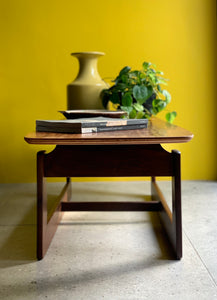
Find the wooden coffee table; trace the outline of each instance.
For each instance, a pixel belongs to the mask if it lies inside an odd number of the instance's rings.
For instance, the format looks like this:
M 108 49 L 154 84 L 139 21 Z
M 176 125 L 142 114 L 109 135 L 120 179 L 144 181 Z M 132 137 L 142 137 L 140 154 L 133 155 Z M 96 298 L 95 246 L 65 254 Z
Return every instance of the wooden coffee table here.
M 175 150 L 170 153 L 163 149 L 161 144 L 170 143 L 182 143 L 190 141 L 193 137 L 192 133 L 177 126 L 167 123 L 156 118 L 152 118 L 149 122 L 148 128 L 144 129 L 123 131 L 115 131 L 100 133 L 78 134 L 67 134 L 36 132 L 26 135 L 25 139 L 29 144 L 56 145 L 55 149 L 49 153 L 42 151 L 37 152 L 37 258 L 42 260 L 51 242 L 64 211 L 155 211 L 159 213 L 160 218 L 169 238 L 177 260 L 182 258 L 182 232 L 181 199 L 180 152 Z M 71 190 L 71 186 L 70 177 L 126 177 L 130 177 L 139 176 L 144 177 L 146 176 L 151 177 L 151 201 L 137 202 L 70 202 Z M 47 206 L 46 183 L 46 177 L 66 177 L 66 183 L 60 196 L 59 201 L 52 214 L 48 216 Z M 172 178 L 172 212 L 170 209 L 163 195 L 158 186 L 155 177 L 157 176 L 168 176 Z

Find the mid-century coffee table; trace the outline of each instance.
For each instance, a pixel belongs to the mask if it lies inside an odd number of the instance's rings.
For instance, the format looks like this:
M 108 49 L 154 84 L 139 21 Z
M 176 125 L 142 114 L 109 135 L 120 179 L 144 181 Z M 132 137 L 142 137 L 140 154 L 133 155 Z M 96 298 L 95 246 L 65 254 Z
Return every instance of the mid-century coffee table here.
M 190 141 L 193 137 L 192 133 L 177 126 L 167 123 L 156 118 L 153 118 L 149 121 L 148 128 L 144 129 L 123 131 L 114 131 L 99 133 L 77 134 L 68 134 L 37 132 L 31 133 L 25 136 L 25 140 L 30 144 L 45 145 L 56 145 L 55 149 L 49 153 L 42 151 L 37 152 L 37 258 L 42 259 L 48 249 L 64 211 L 155 211 L 159 213 L 160 218 L 169 238 L 177 260 L 182 258 L 182 232 L 181 199 L 180 152 L 175 150 L 168 152 L 162 148 L 161 144 L 170 143 L 182 143 Z M 151 201 L 137 202 L 74 202 L 70 201 L 71 191 L 71 184 L 70 177 L 135 177 L 151 177 Z M 48 216 L 46 188 L 46 177 L 66 177 L 66 183 L 59 197 L 59 202 L 53 210 L 53 214 Z M 168 176 L 172 178 L 172 212 L 170 209 L 156 181 L 157 176 Z

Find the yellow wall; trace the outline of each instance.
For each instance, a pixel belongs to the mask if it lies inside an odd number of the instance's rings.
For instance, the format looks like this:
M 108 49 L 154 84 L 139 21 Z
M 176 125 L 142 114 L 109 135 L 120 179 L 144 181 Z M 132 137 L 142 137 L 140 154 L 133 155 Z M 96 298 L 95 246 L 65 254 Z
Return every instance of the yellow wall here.
M 216 167 L 217 163 L 216 152 L 217 148 L 216 125 L 216 113 L 217 109 L 215 93 L 216 79 L 216 52 L 215 38 L 216 34 L 215 15 L 215 0 L 112 0 L 108 1 L 88 0 L 79 1 L 65 0 L 8 0 L 0 2 L 0 26 L 1 36 L 0 59 L 0 103 L 1 107 L 0 128 L 1 132 L 0 161 L 0 182 L 26 182 L 35 181 L 35 154 L 41 147 L 26 144 L 23 139 L 24 134 L 34 130 L 35 120 L 41 118 L 61 118 L 57 111 L 66 108 L 66 85 L 75 78 L 78 68 L 76 60 L 70 56 L 70 52 L 95 50 L 105 52 L 106 56 L 99 60 L 99 71 L 102 77 L 114 77 L 123 66 L 128 65 L 138 69 L 143 61 L 150 61 L 155 63 L 165 74 L 170 80 L 168 88 L 173 98 L 170 107 L 179 113 L 175 123 L 192 131 L 195 135 L 194 140 L 187 144 L 172 146 L 182 151 L 182 179 L 191 179 L 215 180 L 217 176 Z

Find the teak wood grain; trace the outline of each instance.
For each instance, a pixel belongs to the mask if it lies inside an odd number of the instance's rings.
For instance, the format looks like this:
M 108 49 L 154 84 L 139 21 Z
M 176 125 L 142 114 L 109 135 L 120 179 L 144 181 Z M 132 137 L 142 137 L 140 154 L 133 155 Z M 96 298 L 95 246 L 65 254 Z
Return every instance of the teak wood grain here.
M 111 131 L 99 133 L 75 134 L 50 133 L 44 132 L 35 132 L 28 134 L 24 137 L 26 141 L 30 144 L 63 145 L 95 145 L 99 144 L 103 145 L 130 144 L 151 144 L 174 143 L 182 143 L 190 141 L 193 137 L 193 134 L 187 130 L 175 125 L 168 123 L 157 118 L 151 118 L 148 125 L 148 128 L 135 130 Z

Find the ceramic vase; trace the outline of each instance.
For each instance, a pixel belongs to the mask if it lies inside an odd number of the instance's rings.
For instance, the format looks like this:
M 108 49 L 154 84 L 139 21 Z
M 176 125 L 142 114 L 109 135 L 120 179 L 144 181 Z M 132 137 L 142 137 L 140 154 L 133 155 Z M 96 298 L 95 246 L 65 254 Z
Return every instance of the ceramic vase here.
M 98 72 L 97 66 L 98 58 L 104 55 L 104 53 L 98 52 L 79 52 L 75 53 L 70 54 L 77 58 L 79 62 L 79 71 L 77 76 L 75 80 L 67 86 L 67 110 L 82 109 L 103 109 L 102 101 L 100 95 L 103 89 L 108 88 L 108 86 L 101 78 Z

